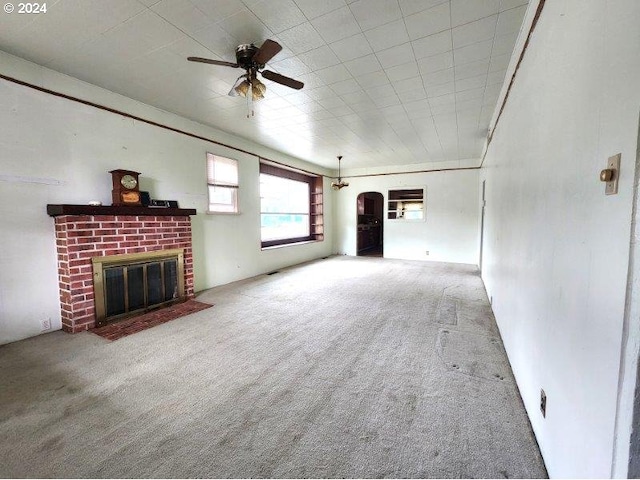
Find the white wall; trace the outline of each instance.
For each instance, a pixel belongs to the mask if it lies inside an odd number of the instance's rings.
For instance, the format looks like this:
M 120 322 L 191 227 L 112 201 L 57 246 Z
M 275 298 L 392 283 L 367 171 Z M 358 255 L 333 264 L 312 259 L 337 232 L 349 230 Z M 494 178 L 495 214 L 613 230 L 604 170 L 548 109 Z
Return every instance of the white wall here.
M 326 241 L 262 251 L 260 247 L 258 176 L 259 158 L 223 147 L 18 85 L 0 79 L 0 216 L 2 223 L 0 236 L 0 344 L 39 334 L 42 319 L 50 319 L 54 330 L 61 328 L 53 218 L 46 215 L 46 204 L 67 203 L 85 204 L 91 200 L 99 200 L 107 205 L 111 203 L 111 182 L 109 169 L 124 168 L 141 172 L 141 189 L 150 191 L 152 198 L 177 199 L 181 207 L 197 209 L 197 215 L 192 217 L 195 285 L 196 291 L 331 254 L 332 218 L 325 218 Z M 326 174 L 325 170 L 254 144 L 51 71 L 0 52 L 0 62 L 3 74 L 130 113 L 226 143 L 287 164 Z M 207 151 L 238 159 L 240 167 L 239 215 L 207 215 L 206 156 Z M 330 192 L 325 198 L 327 212 L 332 211 Z
M 441 172 L 401 174 L 348 178 L 350 185 L 334 194 L 336 231 L 336 247 L 339 254 L 356 255 L 357 243 L 357 196 L 362 192 L 375 191 L 383 194 L 385 200 L 384 239 L 384 257 L 413 260 L 423 260 L 477 264 L 478 258 L 478 169 Z M 386 220 L 388 191 L 399 187 L 426 187 L 426 221 Z
M 480 180 L 486 179 L 487 202 L 483 276 L 512 367 L 551 477 L 607 477 L 611 475 L 629 253 L 631 213 L 640 103 L 640 3 L 635 0 L 547 1 L 488 152 Z M 619 195 L 606 197 L 598 176 L 609 156 L 622 152 L 622 162 Z M 540 388 L 547 393 L 547 418 L 543 418 L 539 409 Z M 618 439 L 618 449 L 628 449 L 628 437 Z M 624 461 L 613 474 L 624 474 Z M 533 2 L 527 15 L 530 19 L 537 2 Z

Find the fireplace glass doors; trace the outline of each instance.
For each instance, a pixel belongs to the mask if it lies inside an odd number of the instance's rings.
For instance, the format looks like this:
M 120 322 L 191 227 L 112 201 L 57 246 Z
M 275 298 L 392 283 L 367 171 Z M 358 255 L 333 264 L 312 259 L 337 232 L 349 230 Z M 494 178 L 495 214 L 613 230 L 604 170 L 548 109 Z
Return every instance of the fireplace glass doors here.
M 93 258 L 94 284 L 96 307 L 96 325 L 100 326 L 112 320 L 135 313 L 142 312 L 184 300 L 184 270 L 182 249 L 174 249 L 154 252 Z

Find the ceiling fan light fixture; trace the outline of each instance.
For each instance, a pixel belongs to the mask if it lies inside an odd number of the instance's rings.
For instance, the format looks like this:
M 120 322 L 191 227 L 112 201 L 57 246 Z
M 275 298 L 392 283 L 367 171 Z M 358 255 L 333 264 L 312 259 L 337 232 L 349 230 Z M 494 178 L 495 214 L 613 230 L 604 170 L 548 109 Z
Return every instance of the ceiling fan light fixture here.
M 254 77 L 251 83 L 252 97 L 254 101 L 257 101 L 264 98 L 264 94 L 266 91 L 266 86 L 258 79 Z
M 249 82 L 246 79 L 233 89 L 237 92 L 237 94 L 243 97 L 246 97 L 250 86 Z

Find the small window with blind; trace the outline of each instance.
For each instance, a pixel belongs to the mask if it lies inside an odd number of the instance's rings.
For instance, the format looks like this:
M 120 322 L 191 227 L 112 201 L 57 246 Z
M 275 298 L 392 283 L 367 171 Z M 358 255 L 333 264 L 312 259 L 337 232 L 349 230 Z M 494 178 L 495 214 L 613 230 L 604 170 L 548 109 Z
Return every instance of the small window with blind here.
M 208 213 L 238 213 L 238 161 L 209 153 L 207 153 L 208 211 Z

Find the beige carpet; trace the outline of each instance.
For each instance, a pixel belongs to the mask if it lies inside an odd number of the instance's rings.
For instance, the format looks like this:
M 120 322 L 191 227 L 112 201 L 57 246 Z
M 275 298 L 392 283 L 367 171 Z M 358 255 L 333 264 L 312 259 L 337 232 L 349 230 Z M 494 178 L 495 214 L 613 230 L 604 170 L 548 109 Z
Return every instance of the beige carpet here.
M 546 473 L 506 358 L 476 267 L 370 258 L 335 257 L 203 292 L 197 299 L 216 306 L 112 342 L 87 332 L 74 335 L 58 332 L 0 347 L 0 477 L 544 477 Z

